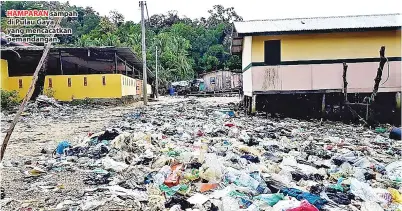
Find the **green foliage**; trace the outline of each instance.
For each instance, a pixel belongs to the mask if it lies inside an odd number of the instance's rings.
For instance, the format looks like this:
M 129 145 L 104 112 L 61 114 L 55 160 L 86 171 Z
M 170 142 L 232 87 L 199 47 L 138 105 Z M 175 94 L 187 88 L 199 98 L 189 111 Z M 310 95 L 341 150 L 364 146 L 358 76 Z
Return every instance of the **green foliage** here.
M 49 89 L 48 87 L 45 91 L 44 89 L 44 95 L 45 95 L 50 98 L 54 98 L 55 93 L 55 89 L 54 91 L 53 89 L 49 87 Z
M 215 5 L 212 9 L 208 11 L 209 17 L 199 19 L 181 18 L 176 11 L 170 11 L 165 14 L 160 14 L 152 15 L 146 23 L 147 66 L 152 70 L 155 69 L 155 48 L 158 47 L 159 66 L 159 75 L 162 81 L 186 80 L 194 78 L 197 74 L 219 69 L 225 69 L 234 70 L 241 69 L 241 61 L 239 57 L 230 55 L 230 41 L 233 25 L 233 21 L 243 20 L 235 11 L 233 7 L 225 8 L 221 5 Z M 142 57 L 141 50 L 141 25 L 132 21 L 124 21 L 124 16 L 119 12 L 114 10 L 110 12 L 108 17 L 100 15 L 90 7 L 85 8 L 69 5 L 68 2 L 21 1 L 19 2 L 2 2 L 1 12 L 3 18 L 7 9 L 41 9 L 56 8 L 60 10 L 75 10 L 79 13 L 78 18 L 73 18 L 63 19 L 61 25 L 64 27 L 69 27 L 73 29 L 73 36 L 65 35 L 57 36 L 61 41 L 61 45 L 68 45 L 84 47 L 95 46 L 124 46 L 129 47 L 135 52 L 138 57 Z M 7 26 L 2 19 L 2 28 Z
M 19 104 L 18 96 L 18 92 L 14 90 L 13 91 L 1 90 L 1 108 L 7 110 L 8 110 L 14 107 Z
M 73 99 L 70 104 L 73 105 L 92 105 L 94 104 L 94 100 L 90 98 L 87 98 L 83 99 Z

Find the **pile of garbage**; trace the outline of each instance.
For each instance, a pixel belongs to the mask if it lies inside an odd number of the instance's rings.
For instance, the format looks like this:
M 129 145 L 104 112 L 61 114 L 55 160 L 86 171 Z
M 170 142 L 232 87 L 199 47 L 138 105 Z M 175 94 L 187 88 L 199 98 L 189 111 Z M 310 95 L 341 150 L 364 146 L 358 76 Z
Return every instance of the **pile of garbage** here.
M 88 112 L 88 107 L 94 108 L 94 105 L 88 106 L 90 105 L 80 104 L 75 105 L 67 102 L 59 102 L 55 99 L 51 97 L 44 95 L 39 95 L 36 99 L 27 103 L 22 114 L 22 121 L 25 122 L 34 121 L 48 117 L 52 117 L 53 119 L 68 118 L 73 114 L 79 113 L 83 113 L 84 116 Z M 98 107 L 102 107 L 102 105 L 97 105 Z M 30 117 L 29 119 L 25 119 L 25 117 Z
M 303 121 L 292 119 L 269 119 L 257 116 L 247 116 L 240 111 L 237 104 L 202 104 L 195 100 L 188 100 L 183 102 L 164 105 L 156 105 L 138 109 L 124 116 L 122 121 L 114 128 L 91 135 L 75 144 L 62 140 L 52 154 L 52 159 L 41 162 L 23 172 L 28 177 L 42 177 L 48 173 L 72 170 L 89 172 L 82 182 L 94 188 L 84 190 L 84 194 L 82 198 L 64 200 L 53 208 L 57 209 L 77 209 L 86 210 L 97 209 L 111 202 L 126 207 L 131 207 L 144 210 L 221 210 L 225 211 L 246 210 L 294 211 L 341 210 L 402 210 L 402 141 L 390 139 L 387 130 L 371 130 L 358 126 L 333 122 Z M 46 189 L 48 185 L 42 184 L 42 188 Z

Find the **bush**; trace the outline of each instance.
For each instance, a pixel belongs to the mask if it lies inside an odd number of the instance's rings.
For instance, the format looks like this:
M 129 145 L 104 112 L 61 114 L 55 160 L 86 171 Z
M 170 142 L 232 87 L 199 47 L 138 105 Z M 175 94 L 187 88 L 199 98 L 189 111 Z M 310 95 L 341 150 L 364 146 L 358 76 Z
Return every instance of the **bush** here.
M 94 104 L 94 100 L 90 98 L 87 98 L 83 99 L 73 99 L 71 102 L 72 105 L 90 105 Z
M 14 90 L 13 91 L 1 90 L 1 108 L 7 110 L 8 110 L 12 108 L 17 105 L 18 105 L 19 102 L 18 97 L 18 92 Z
M 51 88 L 46 88 L 48 89 L 44 90 L 44 95 L 45 95 L 50 98 L 54 98 L 55 91 Z

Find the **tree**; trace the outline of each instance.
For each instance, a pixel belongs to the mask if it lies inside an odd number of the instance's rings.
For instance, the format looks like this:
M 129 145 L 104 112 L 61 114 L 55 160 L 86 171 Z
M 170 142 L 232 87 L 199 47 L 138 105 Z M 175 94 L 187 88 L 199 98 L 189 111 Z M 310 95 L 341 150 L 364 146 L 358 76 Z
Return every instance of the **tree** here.
M 219 61 L 218 58 L 214 57 L 215 56 L 205 55 L 204 58 L 205 65 L 206 69 L 208 72 L 211 71 L 217 70 L 219 65 Z
M 109 17 L 111 21 L 115 26 L 119 27 L 120 25 L 124 23 L 124 16 L 122 14 L 115 10 L 113 10 L 109 12 Z
M 237 55 L 231 55 L 230 57 L 229 55 L 229 59 L 225 62 L 225 68 L 227 68 L 227 69 L 235 71 L 236 70 L 241 70 L 242 66 L 240 57 Z
M 155 66 L 155 47 L 158 46 L 159 52 L 159 75 L 163 81 L 182 80 L 192 79 L 197 74 L 218 69 L 241 70 L 241 61 L 239 56 L 230 55 L 230 45 L 233 22 L 243 20 L 232 7 L 225 8 L 221 5 L 216 5 L 208 11 L 209 15 L 198 19 L 191 19 L 187 17 L 180 17 L 178 11 L 170 11 L 164 14 L 152 15 L 146 22 L 147 65 L 152 71 Z M 9 9 L 39 9 L 64 10 L 75 10 L 78 14 L 78 18 L 64 18 L 61 23 L 62 27 L 72 28 L 74 35 L 56 35 L 61 40 L 60 45 L 69 45 L 85 47 L 92 46 L 123 46 L 130 47 L 137 56 L 141 58 L 141 24 L 131 21 L 125 21 L 123 15 L 117 11 L 110 11 L 108 16 L 101 17 L 92 7 L 80 7 L 57 1 L 46 2 L 40 1 L 9 1 L 1 3 L 1 16 L 5 17 L 5 11 Z M 7 25 L 3 17 L 1 25 L 3 32 Z

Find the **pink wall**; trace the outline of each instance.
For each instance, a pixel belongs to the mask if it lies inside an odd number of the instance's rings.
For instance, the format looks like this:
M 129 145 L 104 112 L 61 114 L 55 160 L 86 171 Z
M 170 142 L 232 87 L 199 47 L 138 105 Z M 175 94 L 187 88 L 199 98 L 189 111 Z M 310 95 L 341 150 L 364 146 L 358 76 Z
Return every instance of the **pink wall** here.
M 340 62 L 335 64 L 323 64 L 301 65 L 271 66 L 251 67 L 252 79 L 252 91 L 257 91 L 284 90 L 288 91 L 293 90 L 309 90 L 332 89 L 342 89 L 343 85 L 342 78 L 343 70 L 343 66 Z M 365 63 L 352 63 L 348 64 L 348 70 L 347 74 L 348 88 L 348 93 L 363 92 L 372 92 L 374 84 L 374 79 L 376 75 L 379 62 L 367 62 Z M 389 79 L 385 84 L 381 85 L 379 91 L 382 92 L 393 92 L 401 90 L 401 61 L 393 61 L 389 63 Z M 387 79 L 388 73 L 388 67 L 387 63 L 384 67 L 381 84 Z

